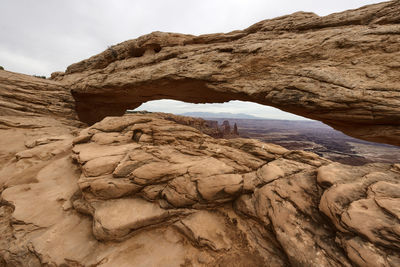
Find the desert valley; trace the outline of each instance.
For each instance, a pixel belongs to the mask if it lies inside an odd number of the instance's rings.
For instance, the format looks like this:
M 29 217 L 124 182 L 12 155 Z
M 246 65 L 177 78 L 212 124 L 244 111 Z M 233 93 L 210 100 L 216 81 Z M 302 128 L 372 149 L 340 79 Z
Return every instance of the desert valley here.
M 363 165 L 367 163 L 396 163 L 400 162 L 400 147 L 379 143 L 369 142 L 348 136 L 318 121 L 295 120 L 279 120 L 256 118 L 235 118 L 236 114 L 228 114 L 224 117 L 220 117 L 218 113 L 216 114 L 209 113 L 205 114 L 191 114 L 195 117 L 201 117 L 206 120 L 211 122 L 210 126 L 215 127 L 215 120 L 221 129 L 225 121 L 229 122 L 233 132 L 233 125 L 237 125 L 238 131 L 237 135 L 223 137 L 225 138 L 232 138 L 237 137 L 257 139 L 264 142 L 277 144 L 291 150 L 299 150 L 310 151 L 330 160 L 350 165 Z

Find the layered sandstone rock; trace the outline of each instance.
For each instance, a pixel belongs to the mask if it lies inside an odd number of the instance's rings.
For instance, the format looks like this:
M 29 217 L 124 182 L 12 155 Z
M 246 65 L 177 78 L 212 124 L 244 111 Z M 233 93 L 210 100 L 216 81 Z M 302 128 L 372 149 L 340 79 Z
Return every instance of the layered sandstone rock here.
M 57 121 L 39 119 L 31 122 L 43 127 L 30 130 L 31 134 L 24 128 L 11 128 L 0 131 L 1 137 L 12 131 L 21 136 L 4 157 L 1 171 L 0 264 L 18 266 L 64 265 L 71 266 L 158 266 L 162 265 L 215 266 L 398 266 L 400 260 L 399 209 L 400 168 L 396 165 L 372 164 L 360 167 L 350 167 L 329 161 L 309 152 L 287 150 L 279 146 L 248 139 L 215 139 L 186 124 L 187 118 L 177 119 L 183 125 L 167 119 L 169 114 L 134 114 L 121 117 L 109 117 L 79 132 L 58 122 L 57 127 L 49 126 Z
M 77 117 L 75 109 L 75 101 L 71 95 L 69 87 L 60 83 L 32 76 L 26 75 L 0 70 L 0 116 L 25 116 L 23 117 L 42 115 L 58 117 L 60 119 L 66 120 L 71 124 L 76 123 Z M 7 123 L 3 121 L 0 123 L 8 125 L 14 123 L 11 121 Z

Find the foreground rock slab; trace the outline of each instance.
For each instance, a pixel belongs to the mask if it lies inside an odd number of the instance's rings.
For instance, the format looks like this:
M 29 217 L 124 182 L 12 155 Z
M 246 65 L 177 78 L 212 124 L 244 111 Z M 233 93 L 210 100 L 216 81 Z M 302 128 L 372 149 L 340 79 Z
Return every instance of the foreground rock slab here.
M 120 198 L 121 199 L 112 200 L 97 204 L 93 216 L 94 225 L 93 226 L 93 233 L 98 240 L 116 240 L 124 238 L 129 232 L 134 231 L 147 226 L 152 226 L 166 221 L 171 216 L 170 212 L 159 207 L 159 205 L 151 203 L 139 198 L 138 199 Z
M 215 139 L 188 125 L 190 120 L 184 118 L 166 119 L 169 115 L 156 113 L 109 117 L 85 129 L 78 129 L 49 118 L 29 119 L 30 129 L 10 126 L 7 130 L 0 130 L 0 136 L 8 137 L 11 130 L 19 139 L 7 147 L 2 148 L 0 219 L 0 266 L 158 266 L 162 265 L 179 266 L 398 266 L 400 262 L 399 225 L 399 205 L 400 169 L 398 164 L 371 164 L 355 167 L 332 162 L 309 152 L 287 150 L 279 146 L 249 139 Z M 27 125 L 28 121 L 21 120 L 19 125 Z M 46 134 L 49 138 L 37 137 Z

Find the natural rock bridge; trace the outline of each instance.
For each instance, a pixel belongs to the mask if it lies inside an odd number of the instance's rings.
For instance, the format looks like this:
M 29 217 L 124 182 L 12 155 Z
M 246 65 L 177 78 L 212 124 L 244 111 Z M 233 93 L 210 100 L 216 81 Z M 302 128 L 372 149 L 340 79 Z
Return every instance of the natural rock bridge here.
M 324 17 L 320 17 L 312 13 L 299 12 L 294 14 L 260 22 L 242 31 L 236 31 L 225 34 L 213 34 L 197 36 L 156 32 L 118 44 L 95 56 L 69 66 L 65 73 L 53 73 L 51 81 L 38 79 L 0 71 L 0 113 L 10 114 L 31 112 L 38 113 L 50 112 L 57 115 L 73 117 L 76 111 L 80 121 L 91 124 L 111 115 L 122 115 L 128 108 L 133 109 L 150 100 L 163 99 L 173 99 L 195 103 L 212 103 L 233 100 L 250 101 L 279 108 L 279 109 L 323 122 L 349 135 L 362 139 L 396 145 L 400 144 L 400 1 L 391 1 Z M 68 94 L 70 89 L 74 98 Z

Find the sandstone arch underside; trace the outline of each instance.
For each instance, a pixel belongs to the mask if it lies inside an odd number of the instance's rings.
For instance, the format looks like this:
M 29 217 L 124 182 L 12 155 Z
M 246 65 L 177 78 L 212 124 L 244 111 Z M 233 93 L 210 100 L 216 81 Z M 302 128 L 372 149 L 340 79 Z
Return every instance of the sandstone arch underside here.
M 156 32 L 112 46 L 100 54 L 69 66 L 65 73 L 53 73 L 51 83 L 70 89 L 75 100 L 75 109 L 80 120 L 90 124 L 110 115 L 121 115 L 128 109 L 134 109 L 146 101 L 160 99 L 173 99 L 195 103 L 211 103 L 238 100 L 250 101 L 279 108 L 285 111 L 320 121 L 357 138 L 400 146 L 400 1 L 390 1 L 323 17 L 311 13 L 299 12 L 294 14 L 260 22 L 242 31 L 236 31 L 225 34 L 213 34 L 197 36 Z

